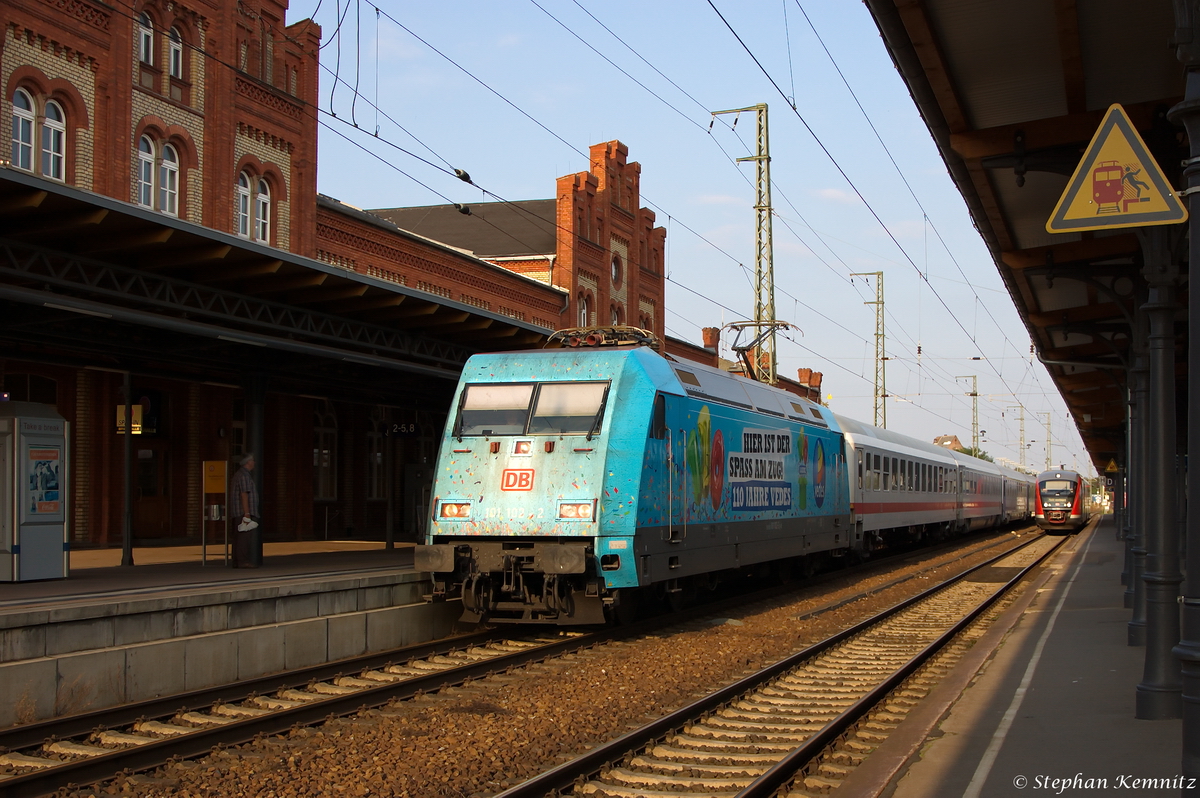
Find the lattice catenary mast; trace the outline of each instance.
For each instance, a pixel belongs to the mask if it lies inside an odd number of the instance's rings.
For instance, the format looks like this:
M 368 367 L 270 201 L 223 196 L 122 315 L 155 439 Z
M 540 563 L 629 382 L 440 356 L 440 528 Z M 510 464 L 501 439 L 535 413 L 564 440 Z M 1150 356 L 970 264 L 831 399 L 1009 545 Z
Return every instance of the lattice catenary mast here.
M 867 305 L 875 305 L 876 317 L 875 344 L 874 414 L 874 425 L 881 428 L 886 428 L 886 400 L 888 396 L 886 386 L 886 354 L 884 288 L 883 271 L 868 273 L 852 273 L 851 277 L 857 276 L 876 279 L 876 300 L 863 303 Z
M 769 142 L 767 104 L 761 103 L 751 107 L 713 112 L 713 116 L 733 113 L 754 112 L 756 116 L 756 155 L 737 159 L 738 162 L 753 161 L 756 166 L 756 203 L 755 306 L 753 328 L 756 332 L 756 350 L 750 360 L 754 372 L 751 376 L 760 381 L 773 385 L 777 383 L 776 331 L 788 325 L 777 321 L 775 313 Z

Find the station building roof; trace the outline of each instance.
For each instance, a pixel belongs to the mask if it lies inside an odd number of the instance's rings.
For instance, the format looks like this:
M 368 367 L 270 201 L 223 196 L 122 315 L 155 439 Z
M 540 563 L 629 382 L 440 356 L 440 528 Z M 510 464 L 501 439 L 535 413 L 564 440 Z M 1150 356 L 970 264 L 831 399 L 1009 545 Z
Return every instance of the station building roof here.
M 463 249 L 482 258 L 517 257 L 524 255 L 551 255 L 557 252 L 556 199 L 505 202 L 474 203 L 467 206 L 470 214 L 463 214 L 462 206 L 444 205 L 374 209 L 369 212 L 395 224 L 398 228 Z
M 540 346 L 550 329 L 391 281 L 284 251 L 13 169 L 0 169 L 0 339 L 9 357 L 238 384 L 248 370 L 268 374 L 277 388 L 311 392 L 314 383 L 362 399 L 419 394 L 423 386 L 443 383 L 448 396 L 466 359 L 473 353 Z M 500 269 L 440 243 L 422 242 L 488 269 Z M 527 279 L 505 272 L 505 279 Z M 339 212 L 356 213 L 347 205 Z

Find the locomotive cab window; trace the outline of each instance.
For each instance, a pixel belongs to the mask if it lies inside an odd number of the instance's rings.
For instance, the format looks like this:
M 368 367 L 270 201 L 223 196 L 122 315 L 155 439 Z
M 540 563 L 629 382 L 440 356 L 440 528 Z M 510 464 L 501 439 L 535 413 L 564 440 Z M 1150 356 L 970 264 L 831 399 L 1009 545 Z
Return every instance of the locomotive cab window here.
M 597 382 L 581 382 L 577 383 L 547 383 L 540 386 L 529 426 L 529 434 L 596 434 L 599 430 L 609 383 Z
M 1072 496 L 1074 491 L 1074 483 L 1067 480 L 1046 480 L 1041 483 L 1041 488 L 1043 495 Z
M 458 436 L 497 435 L 524 435 L 534 384 L 476 384 L 466 386 L 461 404 L 458 423 Z

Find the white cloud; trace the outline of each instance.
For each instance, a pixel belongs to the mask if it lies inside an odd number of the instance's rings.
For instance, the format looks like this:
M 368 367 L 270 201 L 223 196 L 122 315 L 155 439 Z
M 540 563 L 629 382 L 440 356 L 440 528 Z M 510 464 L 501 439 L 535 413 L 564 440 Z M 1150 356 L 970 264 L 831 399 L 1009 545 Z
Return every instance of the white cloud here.
M 860 201 L 857 195 L 851 192 L 842 189 L 832 188 L 816 189 L 813 193 L 817 196 L 828 201 L 843 204 L 858 204 Z

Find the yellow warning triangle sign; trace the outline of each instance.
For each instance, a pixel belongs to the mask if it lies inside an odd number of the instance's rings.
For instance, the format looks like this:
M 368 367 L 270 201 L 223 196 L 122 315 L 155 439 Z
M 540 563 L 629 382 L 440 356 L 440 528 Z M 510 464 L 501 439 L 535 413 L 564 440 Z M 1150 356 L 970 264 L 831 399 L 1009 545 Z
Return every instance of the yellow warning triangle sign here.
M 1153 158 L 1120 104 L 1113 104 L 1107 112 L 1046 225 L 1047 232 L 1058 233 L 1158 225 L 1178 223 L 1187 220 L 1187 210 Z
M 1107 474 L 1108 473 L 1115 473 L 1119 470 L 1115 459 L 1110 459 L 1105 470 Z

